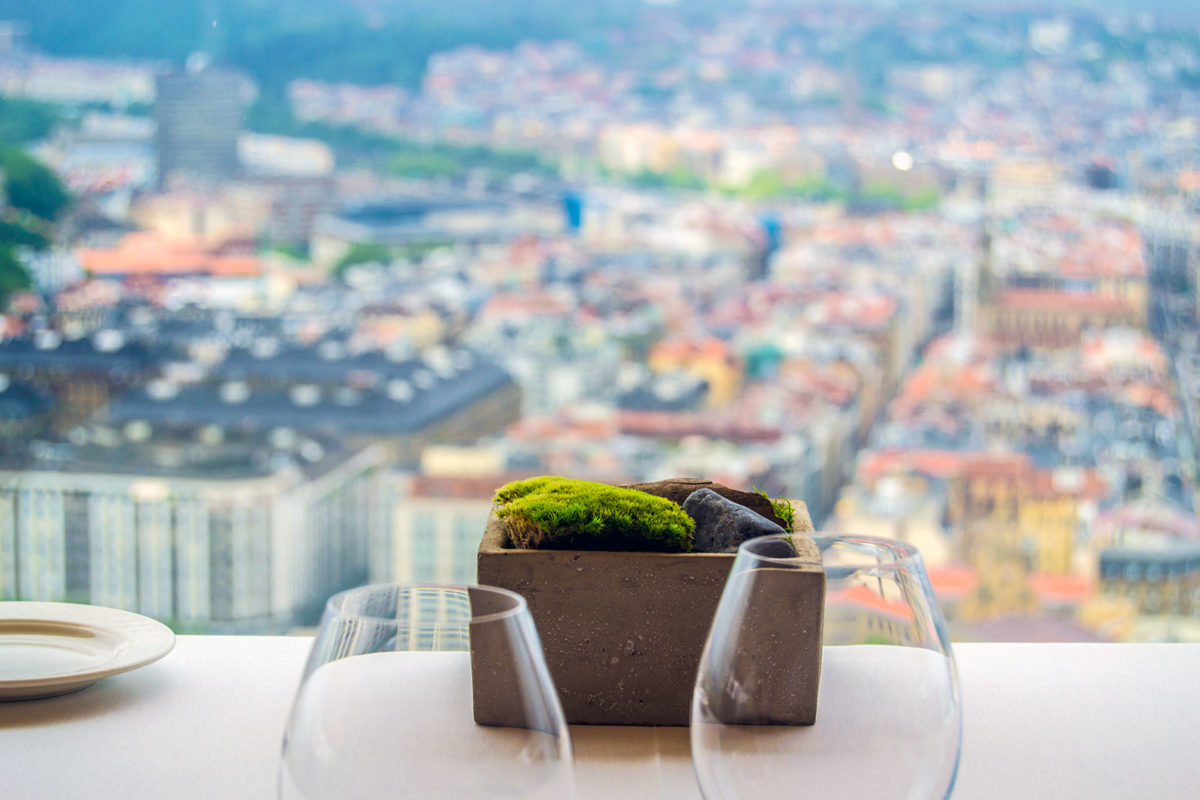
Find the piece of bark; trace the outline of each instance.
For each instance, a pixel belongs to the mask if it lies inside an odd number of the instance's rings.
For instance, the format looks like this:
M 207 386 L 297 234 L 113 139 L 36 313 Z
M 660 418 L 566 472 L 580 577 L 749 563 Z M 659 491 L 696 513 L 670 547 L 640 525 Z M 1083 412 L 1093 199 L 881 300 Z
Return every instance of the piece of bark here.
M 700 489 L 710 489 L 725 498 L 754 511 L 762 516 L 786 529 L 786 523 L 776 515 L 768 499 L 757 493 L 737 490 L 709 480 L 694 478 L 677 478 L 647 483 L 627 484 L 623 488 L 630 488 L 668 499 L 681 506 L 692 493 Z M 804 504 L 794 502 L 795 510 L 793 532 L 812 532 L 813 528 Z

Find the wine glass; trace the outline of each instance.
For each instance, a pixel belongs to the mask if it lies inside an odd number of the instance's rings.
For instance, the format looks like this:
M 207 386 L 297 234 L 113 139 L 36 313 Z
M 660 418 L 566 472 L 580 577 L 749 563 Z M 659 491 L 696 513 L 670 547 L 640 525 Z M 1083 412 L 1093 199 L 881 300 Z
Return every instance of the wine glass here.
M 334 800 L 338 798 L 570 798 L 574 793 L 569 732 L 524 597 L 509 591 L 485 586 L 375 585 L 342 592 L 329 600 L 305 668 L 285 733 L 278 794 L 282 800 Z M 472 694 L 476 691 L 487 706 L 502 700 L 506 727 L 476 724 Z M 488 670 L 488 687 L 473 678 L 472 645 L 487 649 L 474 668 Z
M 820 669 L 814 725 L 752 724 L 779 718 L 772 707 L 792 682 L 813 678 L 815 659 L 802 658 L 785 621 L 805 612 L 771 600 L 789 580 L 802 579 L 790 536 L 766 536 L 741 544 L 699 664 L 691 715 L 691 742 L 694 766 L 701 791 L 707 800 L 789 797 L 835 798 L 947 798 L 954 785 L 960 748 L 961 715 L 956 668 L 945 626 L 918 551 L 909 544 L 884 539 L 830 534 L 811 535 L 821 555 L 825 586 L 822 640 Z M 745 653 L 764 650 L 786 662 L 767 680 L 746 681 Z

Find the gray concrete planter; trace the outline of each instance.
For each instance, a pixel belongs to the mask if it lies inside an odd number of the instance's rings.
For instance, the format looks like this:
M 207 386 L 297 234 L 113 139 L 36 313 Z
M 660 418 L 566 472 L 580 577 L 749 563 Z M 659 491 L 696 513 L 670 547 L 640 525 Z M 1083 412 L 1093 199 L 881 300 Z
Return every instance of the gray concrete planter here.
M 514 549 L 509 546 L 503 522 L 492 513 L 478 552 L 478 583 L 512 590 L 526 597 L 568 722 L 576 724 L 687 726 L 697 665 L 735 554 L 630 552 Z M 493 684 L 495 671 L 481 667 L 487 654 L 472 653 L 476 722 L 506 725 L 516 716 L 505 704 L 512 694 Z M 812 530 L 804 504 L 796 503 L 796 530 Z M 821 608 L 807 610 L 819 619 Z M 815 710 L 815 683 L 810 705 Z

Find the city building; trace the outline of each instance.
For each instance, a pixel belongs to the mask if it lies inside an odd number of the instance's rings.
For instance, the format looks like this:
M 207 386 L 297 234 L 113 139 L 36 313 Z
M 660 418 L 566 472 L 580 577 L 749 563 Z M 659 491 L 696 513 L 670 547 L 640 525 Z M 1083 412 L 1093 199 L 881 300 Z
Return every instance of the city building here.
M 115 329 L 103 329 L 91 336 L 66 340 L 58 331 L 44 330 L 30 336 L 0 340 L 0 372 L 5 378 L 27 383 L 52 399 L 50 419 L 52 429 L 63 434 L 109 403 L 113 396 L 150 377 L 157 370 L 161 354 L 139 342 L 130 341 L 122 332 Z
M 1049 161 L 1038 159 L 997 160 L 988 177 L 988 198 L 991 205 L 999 211 L 1007 211 L 1029 207 L 1039 209 L 1054 208 L 1062 185 L 1062 166 Z
M 1155 549 L 1110 548 L 1101 552 L 1099 565 L 1100 589 L 1103 594 L 1129 598 L 1140 613 L 1151 615 L 1176 615 L 1200 617 L 1200 543 L 1191 543 L 1174 547 Z
M 1097 570 L 1101 594 L 1126 598 L 1142 615 L 1200 617 L 1200 522 L 1193 513 L 1146 493 L 1138 500 L 1109 509 L 1097 519 L 1089 543 L 1098 561 Z
M 1107 496 L 1108 487 L 1094 472 L 1076 468 L 1040 469 L 1026 455 L 969 453 L 961 455 L 956 473 L 949 482 L 947 498 L 947 521 L 957 532 L 957 554 L 962 563 L 977 565 L 1000 556 L 1023 560 L 1026 571 L 1068 575 L 1075 567 L 1075 546 L 1080 540 L 1078 534 L 1095 515 L 1098 503 Z
M 150 448 L 151 440 L 198 442 L 197 456 L 242 436 L 270 459 L 289 441 L 336 441 L 349 452 L 379 449 L 396 506 L 369 544 L 371 577 L 381 580 L 465 580 L 491 491 L 509 474 L 559 474 L 617 482 L 695 474 L 802 500 L 826 527 L 905 539 L 919 545 L 957 637 L 1200 639 L 1191 549 L 1199 539 L 1200 343 L 1200 35 L 1166 15 L 992 11 L 766 3 L 689 13 L 662 1 L 613 20 L 601 49 L 568 40 L 454 47 L 396 67 L 421 73 L 404 89 L 329 48 L 326 73 L 343 69 L 345 83 L 310 80 L 302 59 L 277 59 L 260 75 L 321 141 L 238 131 L 249 84 L 197 59 L 155 81 L 164 64 L 43 56 L 32 44 L 72 33 L 0 23 L 0 94 L 68 104 L 58 118 L 27 104 L 31 125 L 8 125 L 75 197 L 38 254 L 11 245 L 33 279 L 32 291 L 11 291 L 0 321 L 0 455 L 41 475 L 55 452 Z M 12 523 L 53 531 L 40 496 L 13 500 Z M 1164 535 L 1134 512 L 1130 503 L 1169 512 Z M 899 636 L 882 609 L 868 635 Z M 121 42 L 117 11 L 99 49 Z M 234 42 L 228 17 L 209 36 Z M 158 92 L 157 123 L 142 113 Z
M 470 443 L 485 435 L 499 432 L 519 417 L 520 392 L 506 371 L 466 350 L 432 349 L 421 355 L 373 350 L 352 354 L 344 341 L 331 337 L 310 346 L 288 344 L 275 337 L 262 337 L 248 346 L 232 348 L 212 369 L 209 381 L 186 384 L 163 378 L 127 392 L 109 406 L 105 417 L 113 426 L 140 423 L 192 431 L 214 426 L 266 431 L 283 428 L 306 434 L 324 434 L 356 445 L 379 444 L 394 464 L 415 464 L 422 449 L 429 443 Z
M 117 108 L 123 108 L 133 104 L 153 102 L 155 94 L 155 76 L 161 69 L 161 64 L 145 61 L 101 59 L 57 58 L 34 52 L 22 52 L 31 49 L 22 46 L 22 35 L 15 39 L 15 50 L 0 51 L 0 55 L 9 56 L 0 60 L 0 90 L 6 95 L 23 97 L 44 102 L 66 104 L 104 103 Z
M 980 312 L 989 335 L 1006 347 L 1014 350 L 1022 347 L 1037 350 L 1076 348 L 1080 345 L 1084 334 L 1092 330 L 1114 327 L 1144 327 L 1145 310 L 1117 296 L 1038 289 L 1008 289 L 997 293 L 991 305 Z
M 0 453 L 21 450 L 28 441 L 46 432 L 49 428 L 53 404 L 49 397 L 30 384 L 12 380 L 7 374 L 0 374 Z
M 243 78 L 233 72 L 212 66 L 204 56 L 194 55 L 185 69 L 157 75 L 155 92 L 155 114 L 157 121 L 158 180 L 161 188 L 178 179 L 189 183 L 216 184 L 235 178 L 239 174 L 238 141 L 243 115 Z
M 483 476 L 445 476 L 420 474 L 398 475 L 393 478 L 394 507 L 390 537 L 371 551 L 371 582 L 406 582 L 473 583 L 476 579 L 477 553 L 486 523 L 493 507 L 492 496 L 496 490 L 510 480 L 500 473 Z
M 83 115 L 77 127 L 59 127 L 48 141 L 42 143 L 37 152 L 61 177 L 72 191 L 94 197 L 108 195 L 117 200 L 108 204 L 109 210 L 124 204 L 128 192 L 149 189 L 156 185 L 155 121 L 146 117 L 90 112 Z
M 826 629 L 831 631 L 833 639 L 826 639 L 828 644 L 880 644 L 912 646 L 925 635 L 919 628 L 921 623 L 915 618 L 913 607 L 899 599 L 888 599 L 867 586 L 859 585 L 828 593 L 826 597 L 827 615 L 825 621 Z
M 432 246 L 455 244 L 478 245 L 485 243 L 511 241 L 530 232 L 551 234 L 561 232 L 565 225 L 565 216 L 558 202 L 452 196 L 432 197 L 425 196 L 375 199 L 351 204 L 337 212 L 323 215 L 316 219 L 310 250 L 314 263 L 333 266 L 356 245 L 371 245 L 391 248 L 401 253 Z
M 298 624 L 315 624 L 325 599 L 335 591 L 363 583 L 368 573 L 368 547 L 387 533 L 389 501 L 381 483 L 383 455 L 379 448 L 343 449 L 329 442 L 278 432 L 264 436 L 239 434 L 235 428 L 207 428 L 199 438 L 174 438 L 143 423 L 116 429 L 100 426 L 77 429 L 70 442 L 36 442 L 26 455 L 7 459 L 0 469 L 0 599 L 83 602 L 140 612 L 189 630 L 282 632 Z
M 257 278 L 263 271 L 263 261 L 242 243 L 223 246 L 206 243 L 201 236 L 191 236 L 186 232 L 175 230 L 169 236 L 147 231 L 141 231 L 123 236 L 111 247 L 84 248 L 78 251 L 79 264 L 92 277 L 122 280 L 136 279 L 159 282 L 173 278 L 208 278 L 216 280 L 236 280 Z M 250 236 L 244 227 L 223 228 L 223 233 Z M 190 208 L 210 222 L 203 205 L 199 203 Z M 186 209 L 174 206 L 171 216 L 178 218 L 186 214 Z M 197 216 L 190 216 L 191 223 L 197 221 Z M 230 219 L 222 212 L 222 219 Z
M 274 246 L 286 246 L 294 248 L 307 248 L 316 229 L 317 220 L 332 209 L 335 201 L 334 182 L 331 177 L 322 175 L 264 175 L 254 176 L 230 187 L 227 197 L 228 206 L 233 214 L 254 220 L 256 234 Z

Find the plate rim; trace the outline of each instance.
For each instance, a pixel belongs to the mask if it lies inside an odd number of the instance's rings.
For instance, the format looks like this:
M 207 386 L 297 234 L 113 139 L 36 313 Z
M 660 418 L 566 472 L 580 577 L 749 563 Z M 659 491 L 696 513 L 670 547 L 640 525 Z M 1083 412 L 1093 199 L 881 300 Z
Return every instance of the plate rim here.
M 49 676 L 8 679 L 0 678 L 0 692 L 7 693 L 24 689 L 41 690 L 64 684 L 76 684 L 86 680 L 94 682 L 106 677 L 137 669 L 163 658 L 174 648 L 176 637 L 169 627 L 157 620 L 131 611 L 82 603 L 42 601 L 0 601 L 0 622 L 69 623 L 108 633 L 133 644 L 141 644 L 147 650 L 133 657 L 117 657 L 115 662 L 102 662 L 104 666 L 78 669 Z M 133 624 L 134 630 L 114 630 L 112 624 L 117 621 Z

